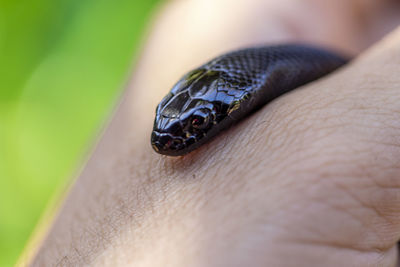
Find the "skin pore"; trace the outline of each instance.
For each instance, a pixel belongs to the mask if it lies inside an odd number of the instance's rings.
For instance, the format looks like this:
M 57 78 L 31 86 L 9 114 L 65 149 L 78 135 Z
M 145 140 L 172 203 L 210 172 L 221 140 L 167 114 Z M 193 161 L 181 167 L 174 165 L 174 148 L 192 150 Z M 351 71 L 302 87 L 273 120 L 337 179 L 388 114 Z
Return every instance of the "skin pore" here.
M 128 266 L 395 266 L 397 259 L 396 243 L 400 238 L 400 78 L 398 71 L 400 64 L 400 29 L 396 30 L 382 40 L 377 41 L 398 22 L 394 18 L 400 11 L 393 1 L 282 0 L 278 1 L 238 0 L 233 6 L 229 0 L 184 0 L 168 2 L 157 16 L 130 84 L 120 104 L 80 175 L 74 183 L 47 234 L 35 243 L 39 248 L 30 260 L 33 266 Z M 189 155 L 177 158 L 161 156 L 152 151 L 149 139 L 156 105 L 182 74 L 219 54 L 236 48 L 266 43 L 282 43 L 291 41 L 310 42 L 357 56 L 355 60 L 340 71 L 283 96 Z M 363 50 L 375 42 L 371 49 Z

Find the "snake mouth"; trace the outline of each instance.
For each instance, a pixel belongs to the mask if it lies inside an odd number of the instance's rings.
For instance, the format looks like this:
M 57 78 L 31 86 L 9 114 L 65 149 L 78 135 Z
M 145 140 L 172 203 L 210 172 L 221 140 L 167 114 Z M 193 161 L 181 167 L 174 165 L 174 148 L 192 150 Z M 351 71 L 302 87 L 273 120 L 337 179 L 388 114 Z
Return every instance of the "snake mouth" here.
M 185 151 L 188 145 L 188 140 L 184 140 L 184 138 L 180 137 L 172 136 L 171 134 L 167 133 L 161 133 L 155 130 L 154 129 L 151 135 L 151 144 L 154 150 L 159 153 L 161 154 L 168 155 L 180 155 L 185 154 L 184 150 Z

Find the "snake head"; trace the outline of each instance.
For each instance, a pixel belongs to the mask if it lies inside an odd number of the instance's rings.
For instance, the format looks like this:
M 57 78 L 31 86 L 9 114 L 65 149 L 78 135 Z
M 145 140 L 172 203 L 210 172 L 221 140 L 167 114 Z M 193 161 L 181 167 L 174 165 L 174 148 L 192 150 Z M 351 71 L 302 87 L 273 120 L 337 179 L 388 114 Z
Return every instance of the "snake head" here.
M 214 59 L 184 76 L 161 102 L 157 108 L 153 131 L 151 137 L 151 144 L 158 153 L 173 156 L 183 155 L 193 150 L 206 142 L 223 130 L 261 107 L 277 97 L 300 86 L 317 79 L 335 70 L 346 62 L 344 58 L 328 51 L 302 45 L 283 45 L 281 46 L 255 47 L 231 52 Z
M 157 107 L 153 131 L 151 137 L 151 144 L 155 151 L 161 154 L 173 156 L 183 155 L 193 150 L 205 141 L 217 122 L 217 116 L 218 108 L 213 101 L 207 101 L 214 98 L 219 76 L 215 71 L 208 71 L 204 69 L 198 69 L 183 77 L 174 87 L 171 91 L 161 102 Z
M 173 156 L 186 154 L 196 148 L 199 144 L 207 135 L 212 128 L 213 128 L 216 116 L 215 111 L 208 105 L 198 105 L 184 112 L 177 116 L 165 115 L 164 109 L 154 122 L 154 128 L 151 137 L 151 143 L 154 150 L 161 154 L 169 155 Z

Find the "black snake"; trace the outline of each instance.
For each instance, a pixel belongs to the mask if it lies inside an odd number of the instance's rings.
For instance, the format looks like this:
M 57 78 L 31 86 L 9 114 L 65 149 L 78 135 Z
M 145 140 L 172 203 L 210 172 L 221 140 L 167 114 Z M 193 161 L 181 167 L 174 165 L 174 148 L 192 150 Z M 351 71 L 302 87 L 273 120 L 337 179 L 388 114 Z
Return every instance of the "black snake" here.
M 214 59 L 185 75 L 162 100 L 157 107 L 153 131 L 151 135 L 151 144 L 155 151 L 161 154 L 172 156 L 178 156 L 187 154 L 206 142 L 223 130 L 262 106 L 281 95 L 302 85 L 317 79 L 333 71 L 347 62 L 345 58 L 334 53 L 319 48 L 302 45 L 285 45 L 249 48 L 225 54 Z

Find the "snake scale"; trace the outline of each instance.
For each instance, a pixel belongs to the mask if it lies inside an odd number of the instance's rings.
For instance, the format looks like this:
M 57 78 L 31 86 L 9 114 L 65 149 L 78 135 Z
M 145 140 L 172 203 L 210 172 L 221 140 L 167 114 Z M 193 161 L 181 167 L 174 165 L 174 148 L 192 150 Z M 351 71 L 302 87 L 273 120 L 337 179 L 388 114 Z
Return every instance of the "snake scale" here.
M 231 52 L 218 57 L 188 73 L 174 85 L 170 92 L 165 96 L 157 107 L 153 130 L 151 136 L 151 145 L 156 152 L 170 156 L 181 156 L 190 152 L 207 142 L 220 132 L 258 109 L 274 99 L 285 93 L 330 73 L 346 63 L 347 59 L 337 54 L 327 50 L 311 46 L 294 44 L 269 46 L 249 48 Z

